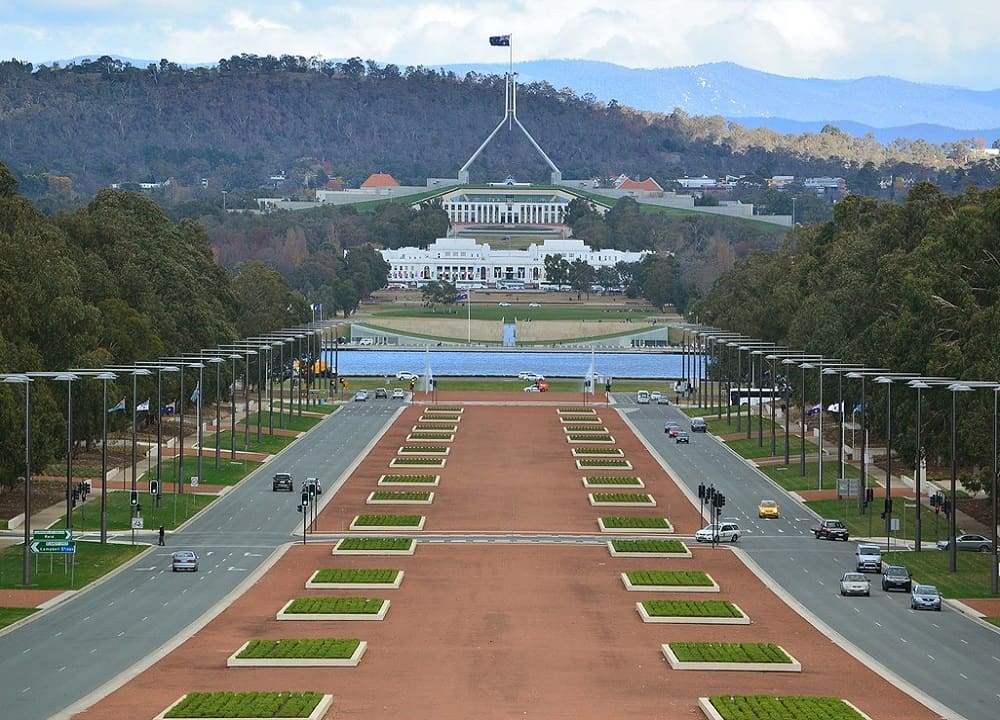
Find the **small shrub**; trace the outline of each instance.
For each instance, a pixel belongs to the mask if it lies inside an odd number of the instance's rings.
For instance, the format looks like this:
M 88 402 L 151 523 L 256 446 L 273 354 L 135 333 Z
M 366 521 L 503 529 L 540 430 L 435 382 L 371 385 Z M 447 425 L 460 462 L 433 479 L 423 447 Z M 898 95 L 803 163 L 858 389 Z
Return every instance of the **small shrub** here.
M 418 526 L 423 516 L 419 515 L 376 514 L 362 514 L 355 518 L 354 525 L 359 526 Z
M 655 617 L 696 617 L 741 618 L 745 616 L 729 601 L 714 600 L 647 600 L 642 603 L 648 614 Z
M 374 491 L 371 497 L 372 500 L 392 501 L 427 501 L 430 497 L 431 493 L 426 491 Z
M 608 529 L 669 529 L 672 527 L 666 518 L 645 517 L 615 516 L 601 517 L 603 526 Z
M 292 658 L 343 659 L 350 658 L 356 651 L 360 643 L 359 639 L 320 638 L 310 639 L 252 640 L 237 657 L 244 659 L 285 659 Z
M 168 718 L 204 718 L 208 717 L 263 718 L 304 718 L 309 716 L 322 700 L 323 694 L 316 692 L 194 692 L 188 694 L 164 716 Z
M 638 552 L 661 553 L 670 553 L 687 554 L 687 549 L 682 541 L 671 539 L 618 539 L 611 541 L 613 549 L 617 552 Z
M 609 485 L 634 486 L 640 484 L 640 478 L 633 476 L 623 476 L 619 477 L 611 476 L 587 476 L 584 481 L 589 485 Z
M 796 696 L 772 696 L 762 695 L 741 696 L 726 695 L 709 697 L 712 704 L 724 720 L 796 720 L 800 719 L 819 720 L 864 720 L 864 716 L 841 699 L 830 697 Z
M 377 614 L 382 608 L 385 601 L 381 598 L 353 597 L 308 597 L 294 599 L 284 611 L 287 614 Z
M 365 569 L 343 568 L 328 568 L 318 570 L 312 578 L 312 582 L 321 583 L 394 583 L 400 571 L 396 569 Z
M 410 549 L 413 543 L 412 538 L 346 538 L 341 540 L 337 547 L 341 550 L 362 551 L 377 551 L 381 550 L 400 551 L 405 551 Z
M 641 570 L 626 571 L 626 575 L 632 585 L 702 587 L 713 587 L 713 580 L 703 571 Z
M 603 492 L 593 493 L 594 502 L 609 503 L 623 503 L 652 504 L 653 501 L 650 495 L 643 493 L 604 492 Z
M 679 661 L 686 662 L 731 662 L 754 663 L 792 663 L 791 658 L 777 645 L 770 643 L 729 643 L 707 642 L 679 642 L 668 644 Z

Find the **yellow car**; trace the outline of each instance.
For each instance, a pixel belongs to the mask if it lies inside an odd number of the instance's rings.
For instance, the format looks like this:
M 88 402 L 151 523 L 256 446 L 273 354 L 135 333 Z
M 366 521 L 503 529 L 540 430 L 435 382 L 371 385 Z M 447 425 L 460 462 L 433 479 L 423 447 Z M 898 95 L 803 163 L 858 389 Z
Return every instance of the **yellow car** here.
M 758 512 L 759 518 L 780 518 L 780 510 L 778 504 L 772 500 L 762 500 L 758 506 Z

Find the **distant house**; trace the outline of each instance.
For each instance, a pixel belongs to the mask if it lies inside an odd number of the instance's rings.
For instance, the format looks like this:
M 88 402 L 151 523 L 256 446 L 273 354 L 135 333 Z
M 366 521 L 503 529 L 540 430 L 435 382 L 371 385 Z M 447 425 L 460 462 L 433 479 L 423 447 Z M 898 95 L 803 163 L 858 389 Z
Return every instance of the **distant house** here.
M 393 177 L 389 174 L 385 173 L 373 173 L 359 186 L 363 189 L 375 190 L 384 188 L 399 187 L 400 183 Z
M 645 180 L 637 181 L 627 177 L 617 185 L 619 190 L 632 190 L 646 192 L 663 192 L 663 188 L 651 177 L 647 177 Z

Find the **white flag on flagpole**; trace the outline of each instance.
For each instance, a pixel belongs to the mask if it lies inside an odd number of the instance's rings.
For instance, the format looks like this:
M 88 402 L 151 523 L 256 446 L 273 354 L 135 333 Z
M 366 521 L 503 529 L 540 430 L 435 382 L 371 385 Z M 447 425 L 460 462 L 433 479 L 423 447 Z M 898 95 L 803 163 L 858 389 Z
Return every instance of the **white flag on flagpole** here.
M 588 371 L 585 377 L 584 390 L 586 394 L 594 394 L 595 372 L 595 367 L 594 350 L 592 347 L 590 365 Z
M 433 388 L 433 377 L 429 357 L 429 350 L 425 350 L 425 368 L 424 379 L 425 383 L 424 392 L 430 392 Z

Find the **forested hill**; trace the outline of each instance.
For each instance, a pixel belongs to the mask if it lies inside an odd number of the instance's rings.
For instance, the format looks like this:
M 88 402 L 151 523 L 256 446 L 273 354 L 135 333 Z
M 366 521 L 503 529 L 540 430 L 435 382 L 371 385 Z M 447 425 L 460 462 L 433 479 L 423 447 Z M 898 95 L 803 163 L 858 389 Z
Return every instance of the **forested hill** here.
M 239 192 L 257 188 L 277 171 L 314 187 L 338 176 L 351 188 L 376 171 L 388 172 L 405 184 L 422 184 L 427 177 L 453 177 L 503 116 L 504 80 L 498 75 L 456 74 L 419 67 L 400 68 L 357 59 L 340 62 L 244 55 L 223 60 L 214 68 L 185 69 L 166 60 L 141 69 L 108 57 L 60 68 L 9 61 L 0 64 L 0 159 L 13 171 L 26 197 L 86 198 L 108 184 L 173 181 L 176 188 L 200 188 L 203 178 L 211 191 Z M 863 191 L 878 191 L 872 183 L 873 167 L 885 176 L 930 179 L 949 192 L 967 183 L 993 184 L 992 167 L 971 175 L 947 159 L 942 148 L 916 140 L 882 146 L 871 138 L 854 138 L 832 127 L 814 134 L 780 136 L 766 129 L 747 130 L 717 117 L 646 113 L 536 81 L 518 89 L 518 117 L 567 178 L 652 176 L 664 182 L 681 175 L 770 174 L 842 176 L 851 184 L 864 177 Z M 471 167 L 472 181 L 489 181 L 513 175 L 522 180 L 545 181 L 550 171 L 516 127 L 502 130 Z

